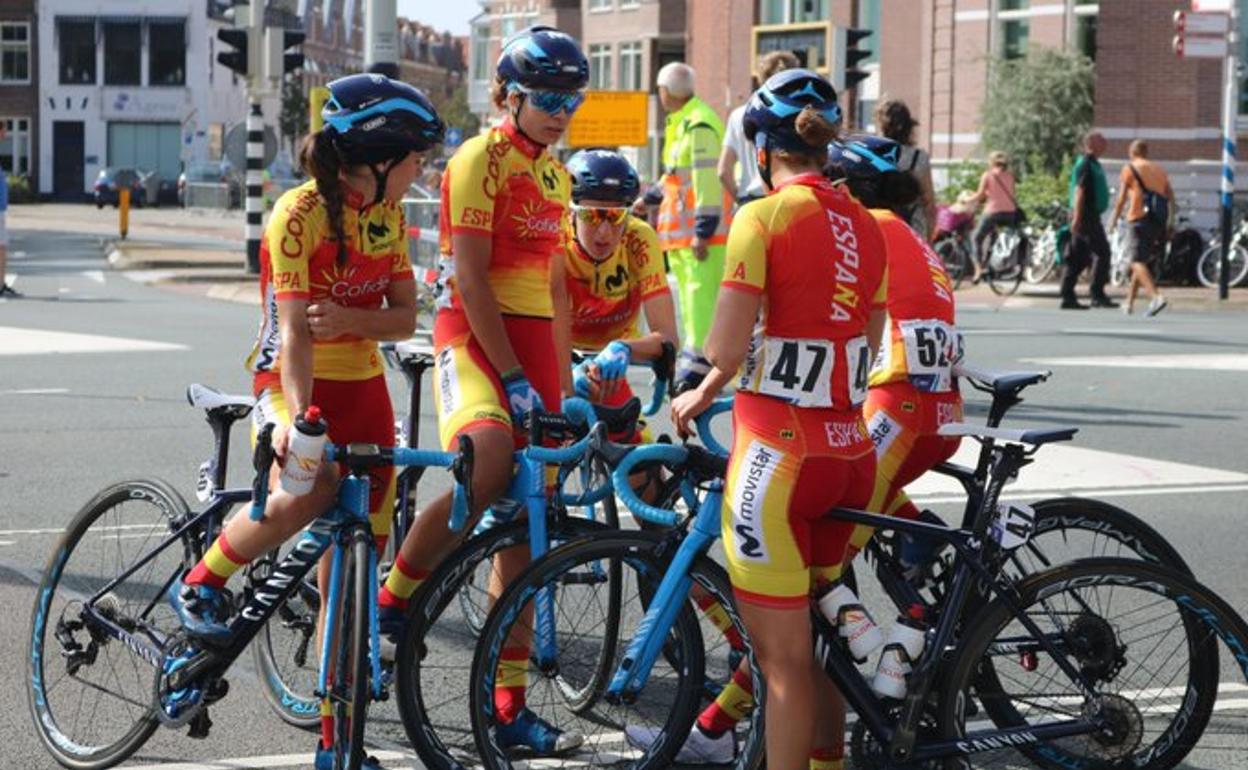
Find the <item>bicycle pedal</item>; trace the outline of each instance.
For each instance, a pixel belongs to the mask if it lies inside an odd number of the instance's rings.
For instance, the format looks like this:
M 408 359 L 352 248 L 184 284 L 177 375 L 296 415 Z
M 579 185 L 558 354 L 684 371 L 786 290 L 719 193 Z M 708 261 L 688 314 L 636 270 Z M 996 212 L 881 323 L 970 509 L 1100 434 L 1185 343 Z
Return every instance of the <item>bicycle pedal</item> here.
M 206 739 L 209 735 L 212 723 L 206 708 L 194 717 L 190 723 L 188 731 L 188 737 L 194 739 Z

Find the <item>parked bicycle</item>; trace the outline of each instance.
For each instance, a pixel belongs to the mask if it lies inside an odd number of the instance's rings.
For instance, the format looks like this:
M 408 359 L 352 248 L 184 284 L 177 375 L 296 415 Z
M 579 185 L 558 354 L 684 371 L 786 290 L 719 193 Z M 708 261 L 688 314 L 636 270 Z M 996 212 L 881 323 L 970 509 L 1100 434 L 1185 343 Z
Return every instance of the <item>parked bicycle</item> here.
M 1233 233 L 1228 258 L 1227 283 L 1230 287 L 1240 286 L 1248 275 L 1248 219 L 1242 219 Z M 1208 247 L 1203 250 L 1197 263 L 1196 276 L 1202 285 L 1209 288 L 1219 288 L 1221 275 L 1221 238 L 1219 234 L 1211 238 Z

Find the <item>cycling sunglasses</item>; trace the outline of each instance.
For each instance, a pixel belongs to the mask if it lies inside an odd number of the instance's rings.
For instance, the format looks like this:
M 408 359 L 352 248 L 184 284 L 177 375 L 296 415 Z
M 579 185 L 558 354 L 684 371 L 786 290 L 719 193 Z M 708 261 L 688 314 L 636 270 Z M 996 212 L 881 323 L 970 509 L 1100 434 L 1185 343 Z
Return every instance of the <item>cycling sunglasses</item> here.
M 571 116 L 585 100 L 585 91 L 563 91 L 530 89 L 518 84 L 512 84 L 511 88 L 516 91 L 525 95 L 532 104 L 544 113 L 554 116 L 564 112 Z
M 595 227 L 605 223 L 613 225 L 620 225 L 625 222 L 629 214 L 629 209 L 625 207 L 587 207 L 573 204 L 571 209 L 578 221 Z

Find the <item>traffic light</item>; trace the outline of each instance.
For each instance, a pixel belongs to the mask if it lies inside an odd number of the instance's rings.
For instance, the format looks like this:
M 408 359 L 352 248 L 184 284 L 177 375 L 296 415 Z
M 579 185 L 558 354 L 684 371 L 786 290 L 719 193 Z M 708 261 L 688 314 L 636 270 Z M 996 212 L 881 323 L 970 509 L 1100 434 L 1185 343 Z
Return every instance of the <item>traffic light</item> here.
M 833 85 L 839 92 L 854 88 L 856 84 L 869 77 L 869 73 L 858 67 L 860 63 L 872 55 L 871 49 L 860 47 L 861 43 L 874 33 L 869 29 L 834 27 L 833 55 L 831 71 Z
M 248 77 L 249 71 L 248 44 L 249 30 L 244 27 L 218 29 L 217 39 L 236 50 L 218 52 L 217 61 L 235 73 L 244 77 Z
M 283 59 L 283 73 L 289 73 L 304 68 L 304 56 L 301 51 L 290 51 L 290 49 L 301 46 L 306 37 L 306 32 L 287 29 L 283 31 L 282 43 Z

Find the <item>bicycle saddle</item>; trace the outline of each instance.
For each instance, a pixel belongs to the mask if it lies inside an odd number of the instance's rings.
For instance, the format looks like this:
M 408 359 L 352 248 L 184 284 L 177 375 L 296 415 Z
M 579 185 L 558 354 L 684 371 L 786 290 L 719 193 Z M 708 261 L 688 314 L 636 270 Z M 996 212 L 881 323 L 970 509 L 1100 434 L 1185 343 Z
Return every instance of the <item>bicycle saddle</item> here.
M 641 415 L 641 400 L 635 396 L 620 406 L 612 407 L 594 403 L 593 408 L 598 420 L 606 425 L 607 432 L 611 435 L 634 432 Z
M 1036 447 L 1049 443 L 1071 440 L 1078 431 L 1078 428 L 1025 429 L 1016 429 L 994 428 L 966 423 L 950 423 L 940 427 L 938 433 L 943 436 L 968 436 L 976 438 L 988 438 L 1000 441 L 1026 444 Z
M 213 388 L 197 383 L 193 383 L 187 388 L 186 395 L 188 401 L 192 406 L 206 410 L 210 413 L 223 412 L 229 412 L 232 417 L 239 418 L 247 415 L 255 405 L 254 397 L 249 396 L 225 394 Z
M 392 343 L 382 343 L 382 349 L 392 348 L 400 365 L 413 361 L 419 360 L 423 362 L 432 360 L 434 353 L 431 335 L 419 330 L 411 339 Z
M 1031 385 L 1048 380 L 1051 375 L 1051 371 L 1012 371 L 1006 372 L 981 369 L 964 364 L 959 364 L 954 367 L 953 373 L 957 377 L 966 378 L 992 391 L 995 396 L 1007 396 L 1014 395 Z

